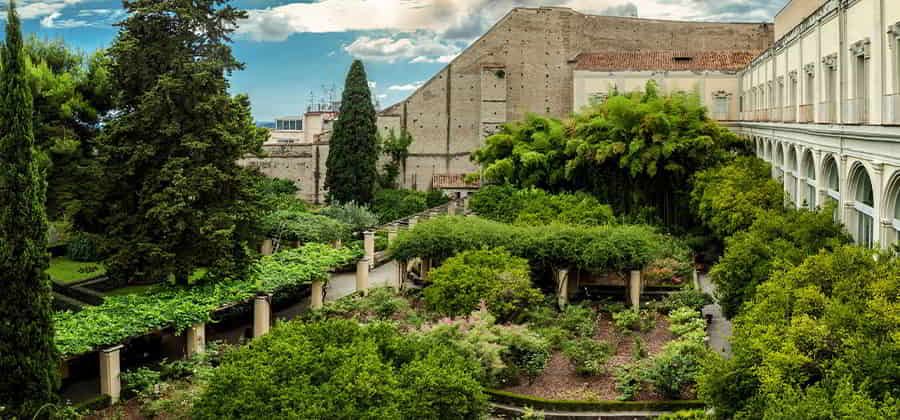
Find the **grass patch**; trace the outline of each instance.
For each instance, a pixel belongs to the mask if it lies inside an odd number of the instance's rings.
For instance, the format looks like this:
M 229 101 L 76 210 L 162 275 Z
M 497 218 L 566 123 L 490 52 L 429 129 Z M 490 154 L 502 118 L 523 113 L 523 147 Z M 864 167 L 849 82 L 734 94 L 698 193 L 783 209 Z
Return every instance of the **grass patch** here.
M 55 257 L 51 259 L 50 265 L 46 271 L 47 273 L 54 281 L 65 284 L 69 284 L 99 277 L 105 275 L 106 269 L 102 264 L 94 262 L 80 262 L 71 260 L 65 257 Z

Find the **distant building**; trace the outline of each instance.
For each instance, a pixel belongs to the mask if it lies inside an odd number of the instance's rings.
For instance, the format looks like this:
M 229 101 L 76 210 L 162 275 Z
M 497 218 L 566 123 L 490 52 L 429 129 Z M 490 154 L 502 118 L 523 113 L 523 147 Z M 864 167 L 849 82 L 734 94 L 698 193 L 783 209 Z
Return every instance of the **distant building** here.
M 740 121 L 730 125 L 734 130 L 754 142 L 758 156 L 772 163 L 774 177 L 782 182 L 791 203 L 798 207 L 817 208 L 830 201 L 837 204 L 836 216 L 860 244 L 888 246 L 900 240 L 900 87 L 900 0 L 793 0 L 775 18 L 775 44 L 759 55 L 740 74 Z

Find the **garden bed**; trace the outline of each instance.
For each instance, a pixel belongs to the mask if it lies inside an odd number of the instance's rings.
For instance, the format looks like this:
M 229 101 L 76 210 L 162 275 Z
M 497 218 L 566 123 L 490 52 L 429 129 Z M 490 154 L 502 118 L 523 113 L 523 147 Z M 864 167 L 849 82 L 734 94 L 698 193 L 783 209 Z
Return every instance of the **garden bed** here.
M 551 400 L 600 401 L 617 399 L 620 395 L 616 388 L 615 369 L 631 363 L 634 359 L 634 348 L 635 338 L 639 338 L 644 344 L 648 358 L 660 353 L 664 345 L 675 338 L 668 328 L 668 320 L 663 317 L 658 318 L 652 328 L 645 332 L 635 332 L 624 334 L 616 332 L 609 313 L 601 313 L 597 321 L 597 333 L 594 340 L 611 344 L 614 352 L 604 365 L 604 373 L 596 376 L 580 376 L 561 350 L 553 351 L 545 369 L 530 385 L 526 379 L 518 385 L 504 388 L 500 390 L 517 394 Z M 650 391 L 642 391 L 635 400 L 644 401 L 664 400 L 662 396 Z

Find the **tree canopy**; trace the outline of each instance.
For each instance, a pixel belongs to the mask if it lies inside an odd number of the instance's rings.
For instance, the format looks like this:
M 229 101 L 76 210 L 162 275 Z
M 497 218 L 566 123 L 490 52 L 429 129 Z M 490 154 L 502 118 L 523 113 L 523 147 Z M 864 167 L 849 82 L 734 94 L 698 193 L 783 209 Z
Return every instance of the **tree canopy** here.
M 329 148 L 325 186 L 328 190 L 328 200 L 332 203 L 342 203 L 353 202 L 361 204 L 370 204 L 373 200 L 378 175 L 377 170 L 378 153 L 376 115 L 365 70 L 361 61 L 355 59 L 347 75 L 343 92 L 339 117 L 335 122 Z
M 488 182 L 507 183 L 520 187 L 536 187 L 553 192 L 566 191 L 588 191 L 608 203 L 620 214 L 636 214 L 652 206 L 658 219 L 670 226 L 690 224 L 689 203 L 690 179 L 694 172 L 716 165 L 728 156 L 728 151 L 740 142 L 735 135 L 709 118 L 697 95 L 682 93 L 660 96 L 654 83 L 649 83 L 644 92 L 612 95 L 609 99 L 565 120 L 530 115 L 524 121 L 506 124 L 500 132 L 486 139 L 485 146 L 474 153 L 474 159 L 484 166 L 484 177 Z
M 807 259 L 797 266 L 782 265 L 769 280 L 760 285 L 735 323 L 731 359 L 713 359 L 706 366 L 700 382 L 700 394 L 713 407 L 719 418 L 809 419 L 838 418 L 891 419 L 900 417 L 900 319 L 900 259 L 894 256 L 882 255 L 875 258 L 874 251 L 846 245 L 830 253 L 823 252 Z
M 107 262 L 109 275 L 120 281 L 138 280 L 149 282 L 167 280 L 185 282 L 197 267 L 210 266 L 212 275 L 239 275 L 249 262 L 247 243 L 256 209 L 250 176 L 236 162 L 247 153 L 259 153 L 266 132 L 254 126 L 247 96 L 230 97 L 227 75 L 243 67 L 232 55 L 229 37 L 238 20 L 247 16 L 222 0 L 136 0 L 124 3 L 129 16 L 120 24 L 120 31 L 109 51 L 111 75 L 116 93 L 116 115 L 105 126 L 98 147 L 103 172 L 104 196 L 96 207 L 80 212 L 76 222 L 86 229 L 105 234 L 112 254 Z
M 28 65 L 23 43 L 20 22 L 13 0 L 7 12 L 6 37 L 0 55 L 0 170 L 0 270 L 3 274 L 3 290 L 0 294 L 0 369 L 3 378 L 0 382 L 0 400 L 8 411 L 0 414 L 30 418 L 41 405 L 55 400 L 54 393 L 58 385 L 58 355 L 53 342 L 54 333 L 51 312 L 51 292 L 49 280 L 44 272 L 49 262 L 46 250 L 48 225 L 44 207 L 46 196 L 45 179 L 37 161 L 33 129 L 33 99 L 28 77 Z

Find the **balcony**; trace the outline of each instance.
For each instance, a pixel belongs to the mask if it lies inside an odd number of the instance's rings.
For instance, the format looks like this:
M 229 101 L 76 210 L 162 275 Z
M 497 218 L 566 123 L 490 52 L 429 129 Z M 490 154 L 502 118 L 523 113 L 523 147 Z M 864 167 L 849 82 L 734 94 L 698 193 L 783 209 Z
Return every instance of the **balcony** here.
M 811 103 L 806 105 L 799 105 L 799 118 L 797 122 L 802 123 L 810 123 L 814 122 L 813 114 L 814 107 Z
M 868 104 L 865 98 L 859 98 L 857 99 L 850 99 L 843 102 L 842 114 L 843 118 L 843 123 L 848 124 L 863 124 L 868 122 Z
M 818 114 L 817 123 L 836 123 L 835 114 L 835 102 L 831 101 L 827 101 L 819 103 L 817 114 Z
M 883 123 L 889 125 L 900 125 L 900 94 L 893 94 L 891 95 L 885 95 L 883 99 Z
M 782 109 L 782 121 L 786 123 L 793 123 L 797 122 L 797 111 L 796 107 L 792 106 L 787 106 Z

